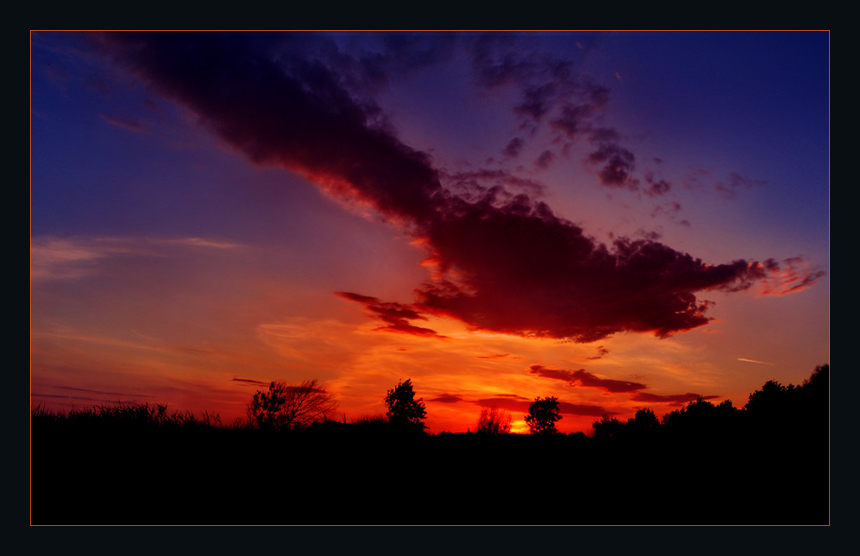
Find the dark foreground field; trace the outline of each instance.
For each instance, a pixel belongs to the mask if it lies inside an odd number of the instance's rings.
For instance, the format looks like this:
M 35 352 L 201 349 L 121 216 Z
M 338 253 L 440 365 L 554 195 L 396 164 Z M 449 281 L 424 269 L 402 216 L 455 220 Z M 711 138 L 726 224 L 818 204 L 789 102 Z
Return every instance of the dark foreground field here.
M 743 434 L 650 435 L 646 438 L 604 439 L 559 435 L 549 437 L 475 434 L 403 435 L 332 423 L 306 431 L 275 435 L 256 430 L 207 427 L 183 429 L 74 426 L 65 421 L 33 419 L 31 439 L 31 524 L 803 524 L 829 523 L 829 468 L 827 435 L 749 432 Z

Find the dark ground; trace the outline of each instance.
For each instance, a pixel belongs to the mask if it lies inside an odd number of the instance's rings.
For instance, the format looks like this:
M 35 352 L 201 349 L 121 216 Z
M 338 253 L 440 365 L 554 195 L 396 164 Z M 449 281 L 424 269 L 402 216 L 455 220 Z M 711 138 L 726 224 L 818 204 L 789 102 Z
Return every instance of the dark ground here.
M 754 429 L 739 435 L 650 436 L 646 438 L 611 440 L 561 435 L 546 437 L 505 435 L 487 436 L 472 434 L 404 435 L 333 424 L 304 432 L 275 435 L 258 431 L 200 427 L 192 430 L 138 429 L 103 426 L 79 427 L 65 422 L 33 420 L 31 432 L 31 524 L 416 524 L 515 524 L 745 524 L 808 525 L 829 523 L 829 452 L 827 438 L 802 432 L 774 434 Z

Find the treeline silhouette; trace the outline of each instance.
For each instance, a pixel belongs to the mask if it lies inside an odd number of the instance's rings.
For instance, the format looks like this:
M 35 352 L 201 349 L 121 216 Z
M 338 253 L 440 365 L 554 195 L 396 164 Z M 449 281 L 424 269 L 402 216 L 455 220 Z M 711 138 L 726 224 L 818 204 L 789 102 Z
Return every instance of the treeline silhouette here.
M 426 433 L 421 420 L 426 414 L 422 400 L 415 400 L 411 381 L 402 382 L 385 396 L 390 414 L 363 417 L 348 423 L 324 418 L 294 427 L 261 427 L 251 419 L 224 425 L 217 415 L 169 412 L 164 404 L 114 404 L 60 414 L 37 408 L 31 411 L 31 524 L 829 524 L 829 365 L 823 365 L 799 386 L 769 381 L 741 407 L 699 399 L 658 419 L 651 409 L 642 409 L 625 422 L 608 416 L 594 423 L 592 433 L 507 435 L 507 417 L 496 411 L 482 411 L 477 433 Z M 313 392 L 325 394 L 314 382 Z
M 817 435 L 826 438 L 821 432 L 829 429 L 829 364 L 818 367 L 802 385 L 782 385 L 777 381 L 769 381 L 760 389 L 751 394 L 745 406 L 741 409 L 735 408 L 730 399 L 715 405 L 701 397 L 680 409 L 667 413 L 660 422 L 650 408 L 643 408 L 625 422 L 605 416 L 593 424 L 593 438 L 603 440 L 608 439 L 628 441 L 650 439 L 658 435 L 666 436 L 675 441 L 715 440 L 722 438 L 749 438 L 770 441 Z

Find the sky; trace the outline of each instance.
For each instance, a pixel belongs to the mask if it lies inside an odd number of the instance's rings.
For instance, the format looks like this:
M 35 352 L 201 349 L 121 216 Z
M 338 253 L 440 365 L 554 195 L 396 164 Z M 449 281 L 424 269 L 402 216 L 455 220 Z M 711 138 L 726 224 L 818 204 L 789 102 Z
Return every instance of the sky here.
M 60 411 L 116 402 L 167 403 L 169 410 L 218 413 L 226 425 L 242 418 L 253 394 L 273 381 L 317 380 L 338 400 L 337 420 L 385 414 L 385 392 L 409 378 L 426 406 L 430 432 L 474 430 L 483 407 L 508 410 L 514 432 L 527 432 L 523 417 L 534 398 L 555 396 L 561 404 L 561 432 L 587 432 L 604 415 L 624 420 L 646 406 L 660 416 L 699 398 L 741 406 L 768 380 L 799 384 L 829 358 L 829 32 L 435 32 L 93 33 L 33 32 L 31 38 L 30 404 Z

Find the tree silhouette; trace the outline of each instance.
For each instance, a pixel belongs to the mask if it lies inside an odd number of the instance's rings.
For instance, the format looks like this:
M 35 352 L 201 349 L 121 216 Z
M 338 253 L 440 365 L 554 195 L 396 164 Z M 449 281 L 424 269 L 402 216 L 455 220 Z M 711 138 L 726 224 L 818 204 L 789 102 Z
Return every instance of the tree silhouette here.
M 633 419 L 628 419 L 628 425 L 632 426 L 636 433 L 641 434 L 650 434 L 659 428 L 659 421 L 654 412 L 649 408 L 642 408 L 637 411 Z
M 403 382 L 399 382 L 395 388 L 388 390 L 384 400 L 388 408 L 386 415 L 391 425 L 406 429 L 423 430 L 425 426 L 422 421 L 426 416 L 426 410 L 422 398 L 415 400 L 413 386 L 410 378 Z
M 505 434 L 509 432 L 511 421 L 511 416 L 509 412 L 497 408 L 495 406 L 488 408 L 483 408 L 481 412 L 477 426 L 476 432 L 484 434 Z
M 248 407 L 247 412 L 251 423 L 259 429 L 279 431 L 306 427 L 317 421 L 323 421 L 336 409 L 336 403 L 333 397 L 323 387 L 319 386 L 316 379 L 311 379 L 303 382 L 297 386 L 292 386 L 280 381 L 272 381 L 267 392 L 257 391 Z
M 555 425 L 556 422 L 561 419 L 559 404 L 557 397 L 548 397 L 542 398 L 538 397 L 529 405 L 529 413 L 525 416 L 525 420 L 529 427 L 532 434 L 554 434 L 558 432 Z
M 780 413 L 787 401 L 789 389 L 773 379 L 765 383 L 761 390 L 757 390 L 751 394 L 745 408 L 750 414 L 773 414 Z M 790 385 L 793 391 L 793 385 Z
M 821 366 L 816 367 L 810 378 L 804 381 L 801 387 L 802 402 L 804 406 L 803 412 L 811 414 L 816 427 L 829 428 L 830 404 L 829 363 Z
M 829 363 L 821 366 L 816 367 L 809 379 L 804 380 L 802 385 L 803 389 L 814 390 L 828 391 L 829 385 Z
M 629 418 L 626 422 L 621 421 L 615 418 L 604 415 L 601 420 L 593 423 L 593 430 L 592 437 L 603 439 L 641 439 L 656 432 L 660 428 L 660 423 L 654 412 L 649 408 L 643 408 L 638 410 L 633 418 Z
M 593 438 L 616 438 L 620 437 L 625 426 L 622 422 L 615 418 L 611 418 L 607 415 L 603 415 L 602 420 L 593 422 L 593 432 L 592 434 Z

